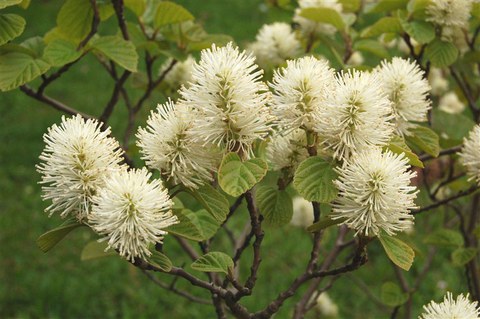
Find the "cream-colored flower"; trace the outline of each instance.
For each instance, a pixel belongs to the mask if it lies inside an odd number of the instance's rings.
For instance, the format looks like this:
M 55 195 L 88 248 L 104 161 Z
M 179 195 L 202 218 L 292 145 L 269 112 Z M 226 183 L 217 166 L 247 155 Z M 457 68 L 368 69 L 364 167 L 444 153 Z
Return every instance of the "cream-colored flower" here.
M 296 129 L 298 130 L 291 131 L 285 135 L 278 134 L 272 137 L 266 149 L 268 162 L 269 162 L 274 170 L 278 170 L 289 167 L 295 169 L 299 163 L 308 157 L 306 134 L 304 130 Z
M 440 98 L 439 105 L 439 109 L 445 112 L 452 114 L 458 114 L 463 112 L 465 108 L 465 104 L 461 101 L 460 100 L 457 95 L 454 91 L 449 91 L 451 92 L 448 92 Z
M 466 138 L 464 140 L 464 144 L 462 149 L 459 154 L 462 162 L 466 169 L 469 176 L 471 180 L 475 180 L 480 186 L 480 125 L 476 125 Z
M 290 224 L 294 226 L 305 228 L 313 224 L 314 219 L 312 203 L 304 199 L 303 197 L 298 196 L 293 199 L 293 214 L 291 219 Z
M 92 211 L 88 218 L 92 228 L 101 235 L 105 235 L 108 247 L 117 250 L 121 256 L 132 262 L 137 258 L 145 259 L 150 255 L 149 246 L 162 242 L 163 237 L 167 232 L 163 229 L 178 222 L 177 216 L 173 215 L 171 210 L 173 203 L 169 198 L 167 190 L 163 186 L 160 180 L 150 181 L 151 173 L 145 168 L 140 170 L 120 171 L 112 174 L 105 180 L 105 186 L 99 190 L 98 194 L 94 196 L 93 201 Z
M 447 292 L 446 296 L 444 298 L 443 302 L 439 303 L 432 301 L 427 305 L 424 306 L 424 312 L 420 315 L 419 319 L 480 319 L 480 310 L 476 301 L 473 302 L 468 299 L 468 293 L 465 297 L 462 293 L 454 300 L 451 292 Z
M 52 200 L 52 204 L 46 209 L 50 214 L 59 213 L 61 217 L 74 216 L 80 221 L 84 221 L 90 211 L 92 198 L 104 184 L 104 178 L 112 172 L 124 169 L 121 165 L 123 152 L 116 140 L 110 137 L 110 127 L 103 131 L 101 129 L 101 123 L 92 119 L 85 120 L 78 115 L 69 118 L 63 117 L 60 125 L 55 124 L 48 129 L 48 133 L 44 135 L 45 148 L 39 158 L 44 162 L 37 165 L 37 170 L 42 176 L 43 200 Z

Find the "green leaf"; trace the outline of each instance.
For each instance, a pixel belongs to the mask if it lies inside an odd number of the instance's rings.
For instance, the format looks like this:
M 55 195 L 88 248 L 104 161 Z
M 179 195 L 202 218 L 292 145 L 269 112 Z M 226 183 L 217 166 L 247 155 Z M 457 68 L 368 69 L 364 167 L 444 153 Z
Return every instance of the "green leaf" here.
M 387 255 L 392 262 L 399 267 L 407 271 L 410 269 L 414 259 L 415 254 L 412 248 L 408 245 L 399 239 L 395 237 L 389 236 L 384 234 L 378 237 Z
M 375 37 L 380 35 L 384 33 L 402 33 L 402 25 L 399 19 L 395 17 L 383 17 L 372 25 L 362 31 L 361 36 L 364 37 Z
M 362 0 L 339 0 L 338 2 L 342 4 L 342 11 L 345 12 L 355 12 L 359 10 L 361 6 Z
M 315 201 L 323 203 L 328 203 L 336 197 L 338 191 L 332 181 L 338 176 L 332 167 L 334 166 L 320 157 L 316 156 L 314 157 L 310 157 L 303 161 L 298 167 L 295 173 L 294 180 L 293 182 L 296 189 L 302 197 L 309 201 Z
M 409 164 L 413 166 L 418 166 L 416 167 L 424 168 L 423 164 L 415 153 L 412 152 L 405 142 L 404 138 L 399 136 L 395 135 L 390 141 L 387 147 L 385 148 L 396 154 L 405 154 L 405 155 L 409 160 Z
M 409 129 L 409 132 L 413 134 L 406 137 L 407 141 L 411 143 L 432 156 L 437 157 L 440 151 L 439 138 L 437 134 L 432 130 L 430 128 L 418 125 L 413 128 Z
M 99 15 L 100 21 L 104 21 L 109 19 L 110 17 L 114 15 L 115 11 L 113 7 L 112 3 L 100 3 L 98 4 L 97 4 Z
M 445 136 L 440 133 L 445 133 L 448 137 L 448 139 L 457 141 L 461 142 L 466 135 L 472 130 L 476 123 L 468 117 L 462 114 L 451 114 L 438 109 L 432 109 L 432 128 L 443 138 Z M 459 126 L 458 123 L 463 123 Z
M 386 48 L 378 41 L 370 39 L 364 39 L 355 42 L 353 48 L 354 46 L 354 49 L 359 51 L 371 53 L 383 59 L 389 58 L 391 56 L 390 55 Z
M 431 2 L 431 0 L 410 0 L 409 4 L 408 4 L 407 8 L 410 13 L 412 17 L 422 20 L 423 20 L 427 17 L 426 10 L 428 6 Z
M 125 7 L 129 9 L 138 17 L 143 16 L 141 15 L 145 12 L 146 6 L 146 1 L 144 0 L 124 0 L 124 3 Z
M 408 1 L 409 0 L 379 0 L 381 1 L 377 1 L 375 5 L 371 7 L 368 11 L 368 13 L 379 13 L 388 12 L 399 9 L 405 9 L 407 5 Z
M 23 0 L 17 5 L 23 9 L 27 9 L 30 5 L 31 0 Z
M 76 218 L 70 218 L 60 225 L 60 226 L 49 231 L 40 236 L 37 240 L 37 245 L 43 252 L 47 252 L 51 249 L 57 244 L 67 235 L 73 230 L 84 225 L 77 222 Z
M 169 1 L 163 1 L 159 3 L 159 4 L 156 10 L 154 18 L 154 24 L 155 28 L 171 24 L 179 23 L 191 20 L 194 20 L 194 16 L 187 10 L 183 7 L 179 5 Z
M 186 209 L 183 210 L 175 211 L 175 214 L 179 220 L 179 223 L 171 226 L 165 230 L 170 233 L 189 239 L 200 242 L 210 238 L 216 233 L 220 226 L 219 222 L 213 218 L 209 212 L 205 210 L 201 210 L 196 212 Z
M 129 71 L 133 72 L 137 72 L 138 55 L 134 45 L 131 41 L 127 41 L 123 39 L 118 36 L 104 36 L 92 40 L 91 47 L 113 61 L 117 64 Z
M 432 245 L 443 246 L 462 247 L 464 242 L 462 234 L 460 232 L 448 229 L 440 229 L 430 234 L 424 239 L 424 243 Z
M 191 264 L 191 268 L 198 271 L 205 272 L 222 272 L 228 275 L 232 273 L 234 266 L 233 260 L 227 254 L 220 252 L 211 252 L 202 256 L 195 261 Z
M 412 21 L 410 22 L 402 21 L 402 25 L 407 34 L 421 44 L 426 44 L 432 41 L 435 37 L 435 27 L 431 23 L 424 21 Z
M 264 217 L 263 223 L 267 225 L 275 227 L 282 226 L 289 223 L 293 214 L 293 204 L 291 196 L 284 190 L 279 190 L 273 187 L 267 186 L 259 186 L 256 190 L 256 199 L 260 212 Z
M 464 248 L 466 247 L 460 247 L 462 248 L 458 248 L 452 252 L 451 257 L 454 266 L 463 266 L 469 262 L 474 259 L 477 254 L 477 249 L 472 247 Z
M 98 240 L 94 240 L 94 241 L 89 242 L 82 250 L 80 259 L 83 261 L 100 258 L 117 255 L 113 250 L 106 251 L 108 247 L 107 241 L 103 241 L 99 242 Z
M 170 259 L 164 254 L 160 252 L 155 250 L 156 251 L 152 251 L 152 255 L 149 258 L 149 263 L 159 268 L 163 271 L 166 272 L 170 272 L 173 266 L 173 265 Z
M 35 37 L 29 38 L 22 42 L 21 45 L 22 46 L 30 50 L 31 54 L 34 58 L 42 58 L 44 51 L 45 47 L 45 43 L 42 37 L 36 36 Z
M 220 223 L 225 221 L 226 217 L 229 212 L 229 203 L 226 197 L 221 194 L 221 193 L 211 186 L 207 184 L 195 190 L 191 190 L 190 192 L 209 213 Z
M 396 284 L 392 282 L 387 282 L 382 285 L 380 297 L 382 302 L 386 305 L 392 307 L 396 307 L 401 305 L 408 301 L 409 295 L 401 290 L 399 286 Z
M 194 41 L 189 43 L 189 49 L 193 51 L 199 51 L 204 49 L 209 48 L 215 43 L 218 47 L 223 46 L 234 40 L 231 36 L 223 34 L 208 34 L 198 41 Z
M 49 62 L 53 66 L 61 66 L 67 64 L 76 60 L 81 57 L 82 53 L 81 51 L 77 51 L 75 44 L 71 42 L 61 39 L 57 39 L 50 42 L 46 47 L 44 53 L 44 59 Z
M 324 229 L 334 225 L 337 225 L 342 223 L 347 219 L 345 218 L 333 219 L 332 220 L 330 216 L 323 216 L 325 217 L 321 217 L 319 221 L 307 227 L 307 231 L 313 232 L 317 232 Z
M 21 16 L 14 14 L 0 14 L 0 46 L 8 42 L 22 34 L 25 28 L 26 22 Z
M 457 59 L 459 53 L 457 48 L 452 43 L 440 40 L 441 39 L 436 39 L 431 42 L 426 46 L 425 51 L 425 58 L 431 62 L 433 66 L 438 67 L 445 67 L 450 65 L 454 63 Z
M 0 9 L 4 9 L 4 8 L 18 4 L 19 4 L 23 1 L 21 0 L 0 0 Z
M 219 184 L 226 193 L 232 196 L 236 197 L 244 193 L 260 182 L 265 175 L 268 168 L 267 163 L 263 160 L 258 158 L 254 158 L 244 162 L 242 162 L 238 154 L 232 152 L 225 155 L 219 168 L 218 176 Z
M 306 8 L 301 10 L 299 15 L 310 20 L 320 23 L 323 23 L 332 25 L 338 30 L 343 30 L 345 27 L 345 23 L 342 18 L 340 14 L 334 9 L 325 7 L 320 8 L 316 7 L 315 8 L 311 7 L 312 8 Z
M 57 25 L 60 32 L 74 39 L 81 40 L 90 32 L 94 15 L 90 2 L 86 0 L 67 0 L 61 8 L 57 17 Z
M 44 73 L 50 68 L 50 65 L 42 59 L 36 59 L 30 55 L 17 52 L 14 52 L 6 54 L 0 56 L 0 91 L 6 91 L 11 90 L 32 80 Z

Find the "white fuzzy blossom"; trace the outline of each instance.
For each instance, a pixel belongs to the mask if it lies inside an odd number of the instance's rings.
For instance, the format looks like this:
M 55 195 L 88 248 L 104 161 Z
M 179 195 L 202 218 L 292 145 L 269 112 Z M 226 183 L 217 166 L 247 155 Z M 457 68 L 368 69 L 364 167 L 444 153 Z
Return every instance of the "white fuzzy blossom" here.
M 354 52 L 353 52 L 347 62 L 348 65 L 353 66 L 358 66 L 363 64 L 364 62 L 364 58 L 361 52 L 357 51 L 356 51 Z
M 167 72 L 163 81 L 168 84 L 171 88 L 176 89 L 180 88 L 181 85 L 185 85 L 191 80 L 193 67 L 195 60 L 190 54 L 184 61 L 179 61 L 173 66 L 169 72 Z M 163 74 L 169 67 L 172 63 L 173 59 L 170 58 L 165 61 L 160 68 L 159 74 Z
M 274 91 L 272 107 L 274 113 L 277 117 L 282 128 L 289 129 L 304 128 L 308 130 L 312 130 L 316 122 L 316 118 L 320 110 L 324 105 L 327 98 L 332 93 L 334 80 L 335 78 L 333 69 L 330 68 L 327 61 L 323 59 L 320 60 L 310 56 L 294 60 L 289 60 L 286 67 L 275 71 L 272 82 L 270 85 Z
M 448 90 L 449 85 L 448 81 L 443 74 L 442 70 L 443 69 L 431 67 L 429 75 L 428 77 L 429 83 L 431 87 L 431 93 L 435 95 L 439 95 L 443 93 Z
M 300 42 L 296 37 L 289 24 L 281 22 L 276 22 L 276 23 L 265 25 L 261 28 L 256 36 L 256 41 L 251 44 L 249 48 L 256 57 L 256 61 L 261 67 L 266 68 L 280 65 L 288 59 L 295 58 L 300 52 L 301 46 Z
M 326 292 L 322 292 L 317 298 L 315 307 L 316 311 L 320 314 L 321 318 L 337 318 L 339 314 L 339 311 L 338 306 L 330 297 Z
M 416 63 L 395 56 L 390 62 L 382 61 L 381 66 L 375 70 L 378 75 L 383 89 L 387 94 L 389 99 L 392 103 L 393 112 L 395 116 L 396 127 L 397 131 L 400 135 L 409 135 L 408 130 L 416 125 L 410 122 L 423 122 L 427 121 L 427 113 L 431 106 L 428 96 L 430 89 L 429 83 L 424 77 L 424 73 Z
M 473 302 L 468 299 L 469 295 L 463 296 L 465 295 L 461 294 L 454 300 L 451 292 L 447 292 L 446 296 L 444 298 L 443 302 L 439 303 L 432 301 L 427 305 L 424 306 L 424 312 L 420 315 L 419 319 L 480 319 L 480 310 L 476 301 Z
M 416 208 L 414 201 L 417 193 L 416 187 L 410 185 L 411 178 L 415 177 L 416 173 L 409 171 L 408 159 L 402 154 L 395 154 L 389 151 L 382 153 L 380 147 L 363 151 L 343 164 L 341 168 L 337 169 L 339 176 L 334 182 L 339 190 L 339 194 L 333 206 L 332 219 L 345 219 L 344 224 L 353 229 L 358 233 L 368 236 L 378 236 L 382 230 L 390 235 L 409 229 L 414 220 L 413 215 L 409 214 L 411 209 Z
M 266 85 L 261 81 L 262 73 L 254 62 L 254 57 L 240 51 L 230 43 L 226 46 L 218 48 L 214 45 L 209 49 L 201 51 L 201 60 L 194 65 L 191 81 L 188 88 L 184 87 L 179 91 L 185 103 L 199 111 L 195 124 L 194 132 L 199 140 L 217 145 L 230 151 L 239 151 L 247 155 L 251 155 L 253 142 L 258 139 L 262 139 L 270 132 L 273 121 L 268 106 L 271 96 Z
M 160 180 L 154 180 L 150 182 L 151 173 L 145 168 L 139 170 L 121 171 L 114 173 L 107 179 L 104 186 L 93 199 L 94 204 L 89 219 L 92 228 L 100 234 L 104 235 L 109 247 L 117 250 L 120 255 L 128 260 L 133 262 L 135 258 L 144 259 L 151 255 L 149 245 L 162 242 L 163 237 L 167 232 L 163 229 L 178 222 L 177 216 L 173 215 L 171 210 L 173 203 L 169 198 L 167 190 L 163 186 Z
M 319 34 L 333 35 L 336 31 L 335 27 L 330 24 L 324 23 L 319 23 L 300 16 L 301 10 L 308 8 L 326 8 L 333 9 L 339 13 L 343 12 L 342 11 L 342 5 L 336 0 L 298 0 L 299 6 L 295 11 L 295 14 L 293 18 L 293 21 L 299 24 L 302 32 L 306 37 L 313 35 L 321 35 Z
M 147 121 L 147 127 L 139 129 L 137 135 L 138 140 L 137 144 L 144 156 L 142 157 L 150 168 L 157 169 L 169 180 L 172 180 L 175 184 L 181 183 L 190 188 L 196 188 L 201 185 L 206 181 L 212 181 L 212 172 L 217 166 L 219 158 L 219 153 L 214 146 L 204 145 L 197 140 L 192 132 L 195 117 L 197 112 L 185 105 L 179 104 L 175 105 L 171 100 L 163 104 L 158 106 L 157 110 L 152 112 Z
M 297 129 L 289 132 L 285 135 L 278 134 L 272 137 L 272 139 L 268 145 L 266 151 L 268 160 L 274 170 L 278 170 L 289 167 L 296 168 L 300 162 L 308 157 L 306 134 L 304 130 Z
M 334 91 L 330 93 L 331 98 L 327 102 L 320 110 L 315 128 L 321 138 L 326 149 L 332 149 L 334 159 L 347 159 L 353 154 L 367 147 L 376 146 L 383 146 L 387 144 L 393 134 L 394 126 L 391 122 L 393 118 L 391 104 L 383 90 L 379 79 L 375 74 L 356 71 L 351 71 L 338 75 L 336 78 Z
M 426 21 L 430 21 L 440 26 L 449 27 L 453 27 L 466 28 L 468 25 L 468 19 L 469 21 L 472 5 L 472 0 L 432 0 L 428 6 L 426 11 L 428 16 Z
M 476 125 L 470 133 L 469 132 L 468 138 L 465 138 L 463 148 L 459 154 L 461 159 L 461 161 L 466 168 L 471 181 L 474 180 L 480 185 L 480 125 Z
M 52 201 L 51 205 L 46 209 L 50 214 L 59 213 L 61 217 L 74 216 L 80 221 L 84 221 L 90 211 L 92 197 L 104 184 L 104 178 L 112 172 L 121 169 L 122 152 L 117 141 L 110 137 L 110 128 L 101 131 L 101 123 L 92 119 L 85 120 L 79 115 L 69 118 L 63 117 L 60 125 L 54 124 L 43 137 L 46 145 L 40 157 L 43 162 L 36 166 L 38 171 L 42 176 L 43 199 Z
M 314 219 L 314 215 L 312 203 L 304 199 L 303 197 L 298 196 L 293 199 L 293 214 L 291 219 L 290 224 L 294 226 L 305 228 L 313 224 Z
M 452 114 L 458 114 L 463 112 L 465 108 L 465 104 L 461 101 L 460 100 L 458 96 L 454 91 L 449 91 L 451 92 L 448 92 L 440 98 L 439 105 L 439 109 L 445 112 Z

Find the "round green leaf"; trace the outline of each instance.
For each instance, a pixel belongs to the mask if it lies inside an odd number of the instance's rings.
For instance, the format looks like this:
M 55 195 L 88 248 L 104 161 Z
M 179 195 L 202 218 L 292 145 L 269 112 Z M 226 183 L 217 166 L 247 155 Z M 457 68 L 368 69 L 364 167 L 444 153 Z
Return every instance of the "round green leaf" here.
M 5 54 L 0 56 L 0 91 L 6 91 L 11 90 L 32 80 L 44 73 L 50 68 L 50 65 L 42 59 L 36 59 L 27 54 L 16 52 Z
M 396 307 L 401 305 L 408 301 L 408 294 L 403 292 L 400 288 L 399 286 L 392 282 L 387 282 L 382 285 L 381 290 L 381 301 L 386 305 L 392 307 Z
M 439 229 L 432 233 L 427 236 L 423 241 L 427 244 L 441 246 L 448 246 L 459 247 L 463 246 L 464 241 L 461 233 L 457 231 L 448 229 Z
M 81 40 L 90 32 L 94 15 L 90 1 L 82 0 L 67 0 L 61 8 L 57 17 L 57 25 L 60 32 L 76 40 Z
M 226 217 L 229 212 L 229 203 L 225 196 L 224 196 L 218 191 L 210 185 L 207 184 L 197 189 L 191 191 L 192 194 L 200 203 L 217 221 L 222 222 L 226 219 Z
M 226 255 L 225 253 L 219 252 L 211 252 L 202 256 L 195 261 L 191 264 L 191 268 L 203 272 L 222 272 L 228 274 L 232 272 L 234 265 L 233 261 L 230 256 Z
M 99 242 L 98 240 L 94 240 L 94 241 L 89 242 L 82 250 L 80 259 L 83 261 L 100 258 L 117 255 L 115 254 L 117 253 L 113 250 L 109 250 L 107 251 L 108 246 L 107 241 L 103 241 Z
M 451 256 L 452 260 L 454 266 L 463 266 L 472 260 L 477 254 L 477 249 L 472 247 L 464 248 L 466 247 L 460 247 L 462 248 L 458 248 L 452 252 Z
M 26 24 L 25 20 L 21 16 L 14 14 L 0 14 L 0 46 L 8 42 L 22 34 L 24 30 Z
M 365 29 L 361 34 L 362 37 L 376 37 L 384 33 L 402 33 L 402 26 L 399 19 L 395 17 L 383 17 L 372 25 Z
M 207 210 L 200 210 L 196 212 L 186 209 L 175 211 L 175 213 L 179 221 L 179 223 L 166 228 L 168 232 L 185 238 L 200 242 L 210 238 L 216 233 L 220 226 L 220 222 L 215 219 Z
M 378 237 L 387 255 L 392 262 L 399 267 L 407 271 L 410 269 L 414 259 L 415 254 L 412 248 L 401 240 L 394 237 L 384 234 Z
M 411 149 L 407 146 L 403 137 L 398 136 L 394 136 L 390 141 L 387 147 L 385 148 L 396 154 L 401 154 L 403 153 L 409 160 L 409 164 L 413 166 L 416 166 L 422 168 L 425 166 L 423 164 L 415 153 L 413 153 Z
M 266 162 L 259 158 L 254 158 L 244 162 L 242 162 L 238 154 L 232 152 L 225 155 L 219 168 L 218 177 L 220 187 L 229 195 L 236 197 L 244 193 L 260 182 L 267 172 L 268 167 Z
M 439 141 L 439 137 L 434 131 L 427 127 L 418 125 L 408 130 L 412 135 L 407 135 L 407 141 L 411 143 L 427 153 L 435 157 L 439 155 L 440 150 Z
M 329 24 L 334 26 L 338 30 L 343 30 L 345 27 L 345 23 L 342 18 L 342 17 L 335 9 L 324 7 L 319 8 L 317 7 L 313 7 L 309 8 L 302 9 L 299 15 L 310 20 L 321 23 Z
M 4 8 L 18 4 L 19 4 L 23 1 L 21 0 L 0 0 L 0 9 L 4 9 Z
M 138 56 L 136 49 L 134 45 L 131 41 L 127 41 L 122 38 L 118 36 L 105 36 L 94 39 L 91 43 L 91 47 L 113 61 L 117 64 L 129 71 L 133 72 L 137 72 Z
M 332 181 L 338 177 L 332 165 L 320 157 L 316 156 L 305 159 L 300 165 L 299 165 L 295 173 L 294 180 L 294 185 L 300 195 L 309 201 L 315 201 L 323 203 L 328 203 L 335 199 L 338 191 Z
M 76 50 L 76 46 L 71 42 L 61 39 L 57 39 L 50 42 L 46 47 L 44 53 L 44 59 L 48 61 L 52 66 L 61 66 L 67 64 L 76 60 L 82 55 L 82 52 Z
M 166 272 L 170 272 L 173 266 L 171 260 L 164 254 L 160 252 L 155 250 L 149 258 L 149 263 L 159 268 L 163 271 Z
M 273 187 L 267 186 L 261 186 L 256 189 L 256 199 L 259 210 L 264 217 L 263 223 L 270 226 L 278 227 L 289 223 L 293 214 L 293 204 L 291 196 L 284 190 L 279 190 Z
M 73 230 L 84 225 L 77 222 L 76 218 L 70 218 L 58 227 L 51 230 L 41 235 L 37 240 L 37 244 L 40 249 L 44 252 L 46 252 L 53 248 L 56 245 L 67 235 Z
M 434 25 L 430 23 L 425 21 L 413 21 L 409 22 L 402 22 L 403 29 L 414 39 L 421 44 L 425 44 L 431 42 L 435 37 L 435 30 Z
M 158 6 L 154 18 L 154 26 L 157 28 L 165 25 L 179 23 L 191 20 L 194 20 L 194 16 L 187 10 L 183 7 L 175 3 L 168 1 L 161 1 Z
M 438 67 L 444 67 L 448 66 L 452 64 L 457 60 L 458 54 L 458 49 L 452 43 L 440 40 L 441 39 L 436 39 L 429 43 L 425 49 L 425 57 L 431 62 L 433 66 Z

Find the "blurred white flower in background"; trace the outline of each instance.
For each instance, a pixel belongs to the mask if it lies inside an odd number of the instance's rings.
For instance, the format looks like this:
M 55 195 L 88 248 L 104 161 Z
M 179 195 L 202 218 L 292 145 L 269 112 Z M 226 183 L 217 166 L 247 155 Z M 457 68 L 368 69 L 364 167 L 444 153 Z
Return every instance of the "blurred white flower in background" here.
M 443 69 L 431 67 L 428 78 L 431 88 L 431 93 L 435 95 L 440 95 L 446 91 L 448 90 L 449 85 L 448 81 L 443 74 L 442 70 Z
M 178 222 L 177 216 L 173 215 L 171 210 L 173 203 L 169 198 L 167 190 L 163 186 L 160 180 L 154 180 L 150 182 L 151 173 L 145 168 L 140 170 L 120 171 L 112 174 L 106 181 L 105 185 L 93 199 L 94 204 L 91 213 L 88 217 L 92 228 L 100 234 L 104 235 L 109 247 L 117 250 L 120 255 L 128 260 L 133 262 L 136 257 L 144 259 L 151 255 L 148 246 L 162 242 L 163 237 L 167 232 L 163 229 Z
M 182 85 L 187 85 L 188 87 L 188 82 L 191 80 L 193 67 L 195 60 L 190 54 L 184 61 L 178 61 L 166 75 L 163 81 L 167 84 L 173 89 L 178 89 Z M 159 74 L 162 74 L 172 63 L 173 59 L 169 58 L 162 65 L 159 70 Z
M 480 125 L 476 125 L 466 138 L 464 138 L 464 142 L 463 147 L 459 155 L 461 159 L 462 164 L 466 167 L 467 173 L 471 180 L 475 180 L 480 186 Z
M 448 92 L 440 98 L 439 105 L 439 109 L 445 112 L 452 114 L 458 114 L 463 112 L 465 108 L 465 104 L 462 102 L 454 91 L 449 91 L 451 92 Z
M 333 35 L 336 31 L 335 27 L 330 24 L 325 23 L 321 23 L 310 20 L 300 16 L 301 11 L 306 8 L 328 8 L 333 9 L 339 13 L 343 12 L 342 11 L 342 5 L 336 0 L 298 0 L 299 7 L 295 10 L 295 14 L 293 18 L 293 21 L 299 24 L 301 32 L 308 38 L 312 35 L 326 34 L 327 35 Z
M 464 28 L 468 26 L 468 22 L 472 6 L 472 0 L 435 0 L 430 2 L 426 11 L 428 16 L 426 21 L 430 21 L 440 26 L 457 27 Z
M 337 305 L 330 297 L 326 292 L 322 292 L 318 297 L 316 301 L 316 305 L 315 307 L 316 311 L 320 314 L 320 318 L 337 318 L 339 314 L 338 306 Z
M 46 145 L 40 157 L 43 162 L 36 166 L 37 170 L 42 176 L 41 182 L 44 200 L 52 200 L 52 204 L 45 210 L 51 213 L 60 213 L 60 217 L 74 216 L 80 221 L 84 221 L 90 211 L 92 198 L 104 184 L 104 178 L 113 172 L 124 169 L 120 164 L 123 160 L 123 152 L 115 139 L 110 137 L 110 128 L 101 131 L 101 123 L 96 120 L 90 119 L 86 120 L 79 115 L 68 118 L 63 116 L 61 125 L 53 124 L 43 138 Z
M 312 203 L 304 199 L 303 197 L 298 196 L 293 199 L 293 215 L 290 224 L 294 226 L 305 228 L 313 224 L 314 219 L 313 212 L 313 208 Z
M 364 62 L 364 58 L 361 52 L 357 51 L 355 51 L 350 57 L 347 62 L 347 65 L 354 66 L 358 66 L 363 64 Z
M 277 134 L 273 136 L 267 146 L 266 152 L 268 161 L 274 170 L 280 170 L 289 167 L 295 169 L 299 163 L 308 157 L 306 135 L 305 131 L 298 129 L 286 133 L 286 135 Z

